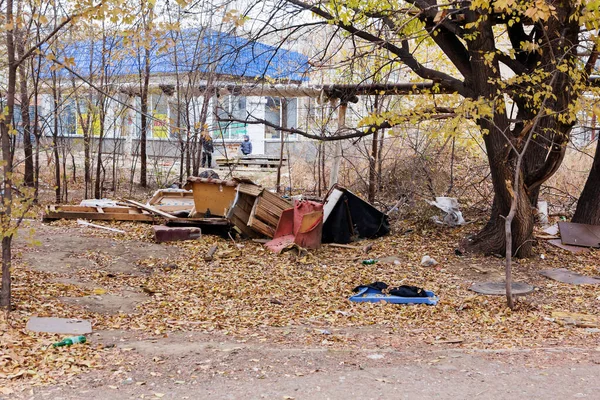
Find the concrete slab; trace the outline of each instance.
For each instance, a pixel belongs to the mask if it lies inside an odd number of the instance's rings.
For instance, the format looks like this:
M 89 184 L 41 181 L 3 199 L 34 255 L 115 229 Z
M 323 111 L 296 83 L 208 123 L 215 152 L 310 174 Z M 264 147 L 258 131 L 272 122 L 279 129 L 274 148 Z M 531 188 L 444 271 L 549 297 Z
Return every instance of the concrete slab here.
M 86 320 L 51 317 L 31 317 L 27 323 L 26 328 L 31 331 L 38 332 L 68 334 L 78 335 L 91 333 L 92 329 L 91 322 Z

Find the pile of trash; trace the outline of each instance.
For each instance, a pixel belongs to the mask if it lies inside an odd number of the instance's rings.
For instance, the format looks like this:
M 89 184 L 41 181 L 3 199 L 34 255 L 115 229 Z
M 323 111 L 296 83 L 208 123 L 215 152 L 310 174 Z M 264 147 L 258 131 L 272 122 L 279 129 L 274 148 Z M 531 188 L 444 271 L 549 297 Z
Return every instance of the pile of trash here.
M 209 177 L 189 177 L 183 189 L 174 188 L 158 190 L 145 204 L 129 199 L 118 200 L 107 199 L 82 201 L 79 205 L 48 205 L 43 216 L 44 222 L 59 219 L 93 220 L 116 221 L 133 221 L 165 224 L 154 226 L 156 242 L 199 239 L 202 230 L 220 230 L 226 234 L 232 229 L 242 236 L 254 239 L 268 239 L 267 246 L 276 253 L 293 246 L 309 249 L 319 248 L 322 243 L 336 243 L 345 244 L 364 238 L 375 238 L 388 234 L 390 230 L 388 216 L 347 189 L 338 185 L 332 187 L 322 203 L 300 199 L 286 199 L 246 179 L 223 180 Z

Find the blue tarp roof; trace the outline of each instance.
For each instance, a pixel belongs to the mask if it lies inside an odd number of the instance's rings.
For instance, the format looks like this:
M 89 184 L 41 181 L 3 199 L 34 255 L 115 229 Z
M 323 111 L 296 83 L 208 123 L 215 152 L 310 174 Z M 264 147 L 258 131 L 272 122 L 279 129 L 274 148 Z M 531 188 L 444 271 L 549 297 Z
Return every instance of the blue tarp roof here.
M 177 68 L 180 73 L 197 71 L 207 73 L 213 71 L 217 74 L 251 78 L 268 78 L 299 81 L 307 80 L 306 73 L 309 67 L 307 57 L 300 53 L 268 45 L 229 34 L 208 29 L 188 29 L 178 32 L 169 32 L 160 39 L 152 41 L 149 54 L 151 74 L 174 74 Z M 107 37 L 105 48 L 106 72 L 107 76 L 136 75 L 144 68 L 145 48 L 137 46 L 129 42 L 126 37 Z M 74 64 L 68 67 L 84 77 L 90 76 L 90 71 L 97 76 L 102 65 L 102 40 L 98 39 L 76 43 L 68 46 L 56 57 L 60 60 L 72 57 Z M 62 76 L 69 76 L 71 72 L 62 68 L 58 73 Z M 172 37 L 178 37 L 174 44 Z

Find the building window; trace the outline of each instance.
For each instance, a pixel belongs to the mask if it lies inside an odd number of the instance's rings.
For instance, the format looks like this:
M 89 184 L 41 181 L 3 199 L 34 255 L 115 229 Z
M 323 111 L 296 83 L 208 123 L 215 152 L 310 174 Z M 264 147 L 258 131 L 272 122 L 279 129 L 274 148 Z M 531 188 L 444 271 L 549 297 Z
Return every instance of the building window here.
M 278 127 L 282 127 L 290 129 L 298 127 L 297 120 L 298 103 L 296 98 L 289 99 L 272 97 L 266 97 L 265 116 L 265 120 Z M 280 139 L 280 130 L 272 126 L 265 126 L 265 139 Z M 296 134 L 289 134 L 288 139 L 296 138 Z
M 151 95 L 151 107 L 153 119 L 150 121 L 151 133 L 150 138 L 167 139 L 169 136 L 170 127 L 168 99 L 166 95 Z
M 240 122 L 221 121 L 221 119 L 230 119 L 245 120 L 247 116 L 246 97 L 238 96 L 231 96 L 223 96 L 218 99 L 217 108 L 218 122 L 217 120 L 216 129 L 213 135 L 214 139 L 237 140 L 242 140 L 242 137 L 247 134 L 247 124 Z

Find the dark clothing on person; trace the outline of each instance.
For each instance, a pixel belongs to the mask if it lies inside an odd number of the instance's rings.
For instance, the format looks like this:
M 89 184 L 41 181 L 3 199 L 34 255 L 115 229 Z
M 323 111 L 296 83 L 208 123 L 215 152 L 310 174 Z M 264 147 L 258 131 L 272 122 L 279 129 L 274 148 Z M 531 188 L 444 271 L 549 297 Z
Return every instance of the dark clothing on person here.
M 202 137 L 201 140 L 202 147 L 204 151 L 211 153 L 214 151 L 214 146 L 212 138 L 210 138 Z
M 203 151 L 202 154 L 202 158 L 201 165 L 203 169 L 206 165 L 209 169 L 210 168 L 212 164 L 212 154 L 214 150 L 214 146 L 212 138 L 208 137 L 202 137 L 201 140 L 202 147 Z
M 252 145 L 250 141 L 248 139 L 246 142 L 246 140 L 242 142 L 240 148 L 241 148 L 241 152 L 245 155 L 248 155 L 252 153 Z
M 211 167 L 212 163 L 212 153 L 210 153 L 205 150 L 204 150 L 202 154 L 202 159 L 201 164 L 202 168 L 205 168 L 206 165 L 209 169 Z

